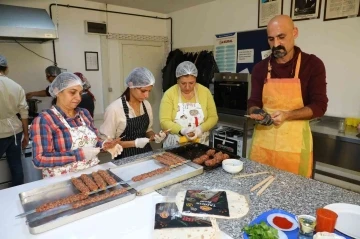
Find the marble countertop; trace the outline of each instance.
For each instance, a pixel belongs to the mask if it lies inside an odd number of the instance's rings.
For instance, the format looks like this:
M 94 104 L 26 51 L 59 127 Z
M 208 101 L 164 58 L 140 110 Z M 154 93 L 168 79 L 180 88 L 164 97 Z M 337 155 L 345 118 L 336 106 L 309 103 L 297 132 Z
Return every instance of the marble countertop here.
M 360 205 L 360 194 L 311 179 L 309 179 L 269 167 L 243 158 L 244 166 L 242 173 L 249 173 L 265 171 L 272 172 L 276 177 L 275 181 L 266 189 L 262 195 L 256 196 L 257 191 L 250 193 L 250 189 L 268 176 L 267 174 L 237 179 L 232 178 L 234 175 L 225 172 L 221 167 L 210 171 L 206 171 L 202 174 L 184 181 L 178 184 L 166 187 L 156 191 L 165 196 L 175 188 L 198 189 L 227 189 L 248 196 L 250 204 L 250 212 L 244 217 L 239 219 L 223 220 L 218 220 L 220 229 L 235 239 L 242 238 L 241 229 L 262 213 L 274 209 L 282 209 L 294 214 L 304 214 L 315 215 L 316 209 L 334 203 L 347 203 Z M 128 163 L 147 156 L 153 154 L 153 152 L 135 156 L 116 161 L 113 163 L 120 165 Z M 160 149 L 155 152 L 160 152 Z

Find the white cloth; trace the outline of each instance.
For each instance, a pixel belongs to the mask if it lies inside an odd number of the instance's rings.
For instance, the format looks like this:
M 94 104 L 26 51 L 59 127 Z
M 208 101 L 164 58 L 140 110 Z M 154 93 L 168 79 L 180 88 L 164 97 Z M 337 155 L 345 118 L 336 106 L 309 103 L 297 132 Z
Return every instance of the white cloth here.
M 182 127 L 192 129 L 192 131 L 195 131 L 195 128 L 200 126 L 204 121 L 204 114 L 201 106 L 199 102 L 196 90 L 194 88 L 196 100 L 196 103 L 183 103 L 181 97 L 181 91 L 178 87 L 179 93 L 179 97 L 178 110 L 174 120 L 174 122 L 178 124 Z M 176 145 L 179 143 L 179 136 L 175 134 L 170 134 L 164 142 L 163 146 L 168 147 Z M 201 144 L 209 145 L 209 132 L 205 132 L 199 137 Z
M 78 127 L 71 127 L 66 120 L 55 107 L 52 107 L 53 112 L 57 115 L 62 123 L 68 128 L 71 135 L 72 141 L 72 145 L 71 149 L 73 150 L 84 147 L 96 147 L 97 141 L 98 141 L 97 136 L 91 129 L 87 127 L 81 115 L 79 115 L 82 122 L 82 125 Z M 95 156 L 93 158 L 75 162 L 63 166 L 59 166 L 48 168 L 43 168 L 43 178 L 57 176 L 71 172 L 77 172 L 96 165 L 101 161 Z
M 28 118 L 28 106 L 26 100 L 25 93 L 22 87 L 18 84 L 4 75 L 0 75 L 0 138 L 6 138 L 21 132 L 23 131 L 23 128 L 21 120 L 20 121 L 16 115 L 18 112 L 23 120 Z
M 99 129 L 101 133 L 111 138 L 119 138 L 120 136 L 125 130 L 127 124 L 125 112 L 124 113 L 121 97 L 110 104 L 107 108 L 104 115 L 104 121 L 102 125 L 101 125 Z M 149 124 L 148 128 L 146 132 L 152 131 L 153 119 L 153 115 L 152 108 L 150 104 L 147 100 L 143 100 L 144 104 L 146 108 L 149 118 Z M 132 107 L 126 102 L 129 108 L 129 118 L 137 117 Z M 142 104 L 140 106 L 140 115 L 143 115 L 145 113 Z

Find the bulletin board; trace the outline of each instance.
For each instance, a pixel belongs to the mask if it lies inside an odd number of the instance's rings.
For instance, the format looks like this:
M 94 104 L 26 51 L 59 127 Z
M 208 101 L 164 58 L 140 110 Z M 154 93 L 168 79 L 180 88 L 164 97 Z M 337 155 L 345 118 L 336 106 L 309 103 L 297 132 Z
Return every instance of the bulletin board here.
M 270 53 L 270 48 L 267 39 L 267 33 L 266 29 L 255 30 L 242 32 L 237 32 L 237 46 L 238 54 L 236 72 L 240 72 L 246 69 L 251 73 L 253 68 L 256 64 L 262 60 L 262 56 L 263 54 L 265 59 Z

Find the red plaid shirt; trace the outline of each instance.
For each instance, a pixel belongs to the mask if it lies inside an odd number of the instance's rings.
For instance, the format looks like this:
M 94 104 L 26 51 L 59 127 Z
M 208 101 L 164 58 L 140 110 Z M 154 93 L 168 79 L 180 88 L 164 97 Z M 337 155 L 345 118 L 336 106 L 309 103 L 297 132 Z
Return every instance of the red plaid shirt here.
M 46 167 L 62 166 L 77 161 L 85 160 L 85 157 L 82 149 L 80 148 L 73 150 L 71 149 L 72 143 L 71 133 L 50 108 L 39 114 L 39 116 L 35 118 L 32 124 L 30 132 L 30 137 L 32 138 L 33 156 L 33 162 L 35 166 L 39 168 Z M 99 135 L 99 131 L 95 128 L 93 120 L 90 114 L 86 109 L 80 108 L 76 108 L 76 115 L 72 118 L 67 117 L 63 111 L 59 107 L 55 106 L 56 108 L 65 119 L 71 127 L 77 127 L 82 125 L 80 114 L 83 119 L 87 127 L 88 127 L 97 135 Z M 101 148 L 103 141 L 99 139 L 96 146 Z

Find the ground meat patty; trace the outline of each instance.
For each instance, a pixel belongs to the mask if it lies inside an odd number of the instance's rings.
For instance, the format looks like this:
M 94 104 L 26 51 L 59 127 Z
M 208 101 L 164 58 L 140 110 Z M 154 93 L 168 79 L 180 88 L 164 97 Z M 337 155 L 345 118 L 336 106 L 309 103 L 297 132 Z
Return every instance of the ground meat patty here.
M 220 150 L 218 153 L 214 154 L 214 158 L 217 156 L 221 156 L 222 158 L 223 154 Z
M 71 180 L 74 186 L 82 193 L 90 193 L 90 189 L 79 179 L 77 178 L 72 178 Z
M 216 161 L 213 159 L 205 161 L 205 165 L 211 167 L 215 166 L 216 165 Z
M 209 159 L 209 156 L 205 154 L 205 155 L 200 156 L 200 159 L 204 162 Z
M 221 163 L 223 160 L 223 156 L 222 155 L 219 155 L 215 156 L 213 160 L 217 163 Z
M 137 176 L 135 176 L 131 180 L 135 182 L 144 180 L 144 179 L 152 177 L 156 175 L 157 175 L 167 172 L 165 171 L 169 171 L 171 169 L 168 167 L 164 167 L 157 169 Z
M 202 162 L 200 158 L 196 158 L 191 162 L 201 165 L 202 163 Z
M 209 160 L 209 156 L 205 154 L 206 155 L 201 155 L 200 157 L 193 160 L 194 163 L 201 165 L 206 161 Z
M 223 153 L 223 160 L 228 159 L 231 157 L 229 155 L 225 153 L 224 155 Z
M 206 155 L 211 156 L 213 156 L 216 152 L 217 151 L 213 149 L 209 149 L 206 153 Z
M 228 157 L 230 156 L 226 154 L 221 153 L 223 152 L 219 152 L 215 154 L 213 159 L 210 159 L 205 161 L 205 165 L 208 166 L 212 167 L 216 165 L 217 164 L 221 163 L 224 159 L 224 155 Z
M 86 199 L 88 196 L 88 194 L 83 193 L 79 193 L 81 194 L 78 194 L 67 197 L 51 202 L 43 204 L 40 206 L 36 208 L 36 212 L 43 212 L 54 208 L 59 207 L 63 205 L 69 204 Z
M 108 172 L 104 170 L 98 170 L 97 173 L 105 180 L 108 185 L 113 185 L 117 184 L 117 181 L 111 176 L 110 176 Z
M 87 198 L 87 199 L 76 202 L 72 204 L 72 207 L 75 209 L 89 204 L 104 200 L 108 198 L 116 196 L 127 192 L 127 188 L 120 188 L 122 189 L 117 189 L 109 192 L 103 193 L 103 194 L 92 197 Z
M 88 187 L 91 191 L 95 191 L 98 190 L 98 186 L 96 184 L 88 175 L 84 174 L 83 173 L 80 177 L 80 178 Z
M 96 172 L 92 172 L 92 176 L 95 182 L 99 188 L 104 190 L 104 188 L 105 190 L 107 185 L 106 183 L 102 177 Z
M 250 114 L 250 118 L 256 120 L 260 121 L 264 119 L 264 116 L 263 116 L 259 114 Z

